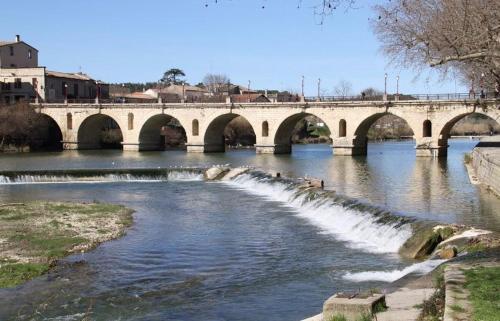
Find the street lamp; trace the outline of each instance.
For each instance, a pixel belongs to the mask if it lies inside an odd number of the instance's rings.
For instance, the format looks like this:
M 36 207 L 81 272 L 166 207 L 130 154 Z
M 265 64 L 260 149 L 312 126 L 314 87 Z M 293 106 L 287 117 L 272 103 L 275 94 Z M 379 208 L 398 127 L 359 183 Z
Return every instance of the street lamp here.
M 185 88 L 185 83 L 183 80 L 182 85 L 182 102 L 184 103 L 186 101 Z
M 321 82 L 321 78 L 318 78 L 317 93 L 318 101 L 321 101 L 320 94 Z
M 483 73 L 481 73 L 480 86 L 481 89 L 480 94 L 480 98 L 485 98 L 486 94 L 485 96 L 484 89 L 484 78 L 485 74 Z
M 249 79 L 248 84 L 247 94 L 248 98 L 248 102 L 250 102 L 250 90 L 251 82 Z
M 304 77 L 302 74 L 301 87 L 301 94 L 303 98 L 304 96 Z
M 397 85 L 396 96 L 396 100 L 399 100 L 399 79 L 400 79 L 399 75 L 396 77 L 397 81 Z
M 384 100 L 387 100 L 387 79 L 388 75 L 386 72 L 384 75 L 384 82 L 385 80 L 384 87 Z
M 68 102 L 68 98 L 67 91 L 68 86 L 67 83 L 64 83 L 64 96 L 65 104 L 69 103 Z
M 471 88 L 469 92 L 469 98 L 475 98 L 474 85 L 475 74 L 476 73 L 472 72 L 471 83 Z

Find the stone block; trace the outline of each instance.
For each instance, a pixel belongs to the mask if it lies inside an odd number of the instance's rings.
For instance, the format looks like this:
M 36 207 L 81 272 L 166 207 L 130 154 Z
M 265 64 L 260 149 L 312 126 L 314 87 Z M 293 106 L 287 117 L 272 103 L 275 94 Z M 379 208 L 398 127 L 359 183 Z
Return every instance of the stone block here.
M 353 294 L 353 295 L 338 293 L 329 298 L 323 305 L 323 316 L 324 320 L 330 320 L 333 316 L 340 315 L 344 316 L 349 321 L 357 321 L 362 315 L 373 315 L 375 306 L 378 305 L 386 306 L 385 301 L 385 295 L 381 294 Z

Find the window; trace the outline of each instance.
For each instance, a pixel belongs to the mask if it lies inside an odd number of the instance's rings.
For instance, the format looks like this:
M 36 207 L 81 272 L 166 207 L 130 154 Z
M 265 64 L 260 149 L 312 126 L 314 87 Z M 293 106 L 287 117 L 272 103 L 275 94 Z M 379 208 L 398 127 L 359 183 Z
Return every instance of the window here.
M 68 130 L 72 130 L 72 115 L 71 113 L 67 113 L 67 128 Z
M 342 118 L 339 122 L 339 137 L 346 137 L 346 121 L 343 119 Z
M 28 59 L 32 59 L 32 53 L 31 49 L 29 50 L 28 51 Z
M 9 46 L 10 52 L 10 56 L 14 56 L 14 47 L 13 46 Z
M 432 137 L 432 124 L 430 120 L 425 120 L 423 123 L 423 137 Z
M 199 134 L 199 123 L 197 119 L 194 119 L 192 122 L 192 135 L 194 136 L 198 136 Z
M 9 80 L 5 79 L 4 78 L 4 83 L 3 81 L 1 88 L 2 86 L 2 90 L 11 90 L 11 83 L 7 81 Z
M 128 130 L 133 130 L 133 126 L 134 116 L 132 113 L 129 113 L 128 116 Z
M 62 82 L 62 86 L 61 89 L 62 87 L 62 92 L 65 97 L 67 94 L 67 84 L 66 82 Z
M 22 82 L 21 78 L 15 78 L 14 88 L 19 89 L 23 88 L 22 87 Z
M 75 98 L 78 98 L 79 94 L 79 89 L 78 84 L 75 83 L 73 86 L 73 94 Z
M 262 124 L 262 136 L 264 137 L 268 137 L 269 133 L 269 126 L 267 121 L 264 121 Z

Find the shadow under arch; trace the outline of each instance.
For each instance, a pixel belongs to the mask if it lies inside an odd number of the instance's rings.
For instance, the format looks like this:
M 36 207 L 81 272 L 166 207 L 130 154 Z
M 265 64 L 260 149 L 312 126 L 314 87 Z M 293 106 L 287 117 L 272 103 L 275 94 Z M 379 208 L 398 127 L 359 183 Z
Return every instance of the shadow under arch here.
M 382 124 L 379 126 L 380 132 L 374 131 L 371 135 L 374 140 L 395 139 L 399 139 L 404 136 L 409 138 L 411 136 L 413 140 L 415 134 L 414 130 L 405 119 L 397 115 L 387 112 L 374 114 L 365 119 L 359 124 L 354 133 L 355 137 L 353 143 L 356 148 L 362 152 L 358 153 L 366 156 L 370 130 L 375 123 L 385 117 L 393 119 L 387 119 L 387 123 L 392 124 L 391 126 L 387 127 Z M 405 126 L 411 131 L 405 134 L 408 135 L 402 135 L 397 132 Z M 396 120 L 398 120 L 399 124 L 395 125 Z
M 330 128 L 326 124 L 326 122 L 319 117 L 311 113 L 298 113 L 288 117 L 279 125 L 274 138 L 275 150 L 275 154 L 282 154 L 291 153 L 293 143 L 301 140 L 306 142 L 323 143 L 329 143 L 331 140 L 330 136 L 331 134 Z M 316 125 L 310 126 L 307 120 L 308 116 L 316 119 Z M 306 120 L 305 126 L 306 127 L 298 128 L 300 120 Z M 296 139 L 293 138 L 297 135 Z
M 95 114 L 87 117 L 81 124 L 78 129 L 78 149 L 121 149 L 123 138 L 122 131 L 116 120 L 110 116 L 103 114 Z
M 38 113 L 37 125 L 34 129 L 32 134 L 32 138 L 30 144 L 30 148 L 35 151 L 63 151 L 63 136 L 62 131 L 58 123 L 49 115 L 42 113 Z
M 187 137 L 185 129 L 177 118 L 174 117 L 167 114 L 158 114 L 149 118 L 142 126 L 139 135 L 139 151 L 154 151 L 174 149 L 186 149 Z
M 487 134 L 491 135 L 500 133 L 500 119 L 495 119 L 489 115 L 481 112 L 474 111 L 470 113 L 464 113 L 456 116 L 449 120 L 442 128 L 439 133 L 438 145 L 442 147 L 448 147 L 448 140 L 451 136 L 451 133 L 457 123 L 467 117 L 476 117 L 480 120 L 484 120 L 488 119 L 492 121 L 497 125 L 493 126 L 484 132 L 484 130 L 475 129 L 468 133 L 466 132 L 461 134 L 470 135 Z
M 253 146 L 255 143 L 255 131 L 253 127 L 247 119 L 239 114 L 230 113 L 221 115 L 212 120 L 205 131 L 204 140 L 204 152 L 225 152 L 227 146 Z

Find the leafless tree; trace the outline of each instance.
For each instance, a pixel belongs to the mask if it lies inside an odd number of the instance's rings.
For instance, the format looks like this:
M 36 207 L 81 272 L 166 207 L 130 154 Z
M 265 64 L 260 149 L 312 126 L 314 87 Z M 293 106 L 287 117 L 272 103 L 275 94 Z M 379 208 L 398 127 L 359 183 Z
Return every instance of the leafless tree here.
M 492 86 L 494 82 L 500 80 L 500 1 L 496 0 L 395 0 L 374 7 L 378 15 L 373 24 L 374 30 L 382 44 L 383 51 L 396 63 L 406 67 L 414 67 L 419 70 L 424 66 L 434 67 L 444 74 L 451 70 L 455 70 L 468 81 L 478 78 L 484 73 L 484 79 L 485 85 Z
M 227 89 L 228 84 L 230 80 L 226 75 L 222 74 L 212 74 L 210 73 L 205 76 L 203 80 L 203 84 L 205 85 L 209 92 L 216 94 L 216 93 L 220 93 Z
M 343 80 L 342 80 L 338 82 L 338 84 L 334 87 L 334 91 L 335 95 L 344 97 L 352 95 L 352 85 L 349 81 Z
M 14 105 L 10 105 L 0 106 L 0 150 L 9 145 L 16 146 L 18 147 L 32 145 L 40 140 L 46 131 L 48 125 L 40 114 L 36 113 L 33 107 L 26 103 L 19 103 Z

